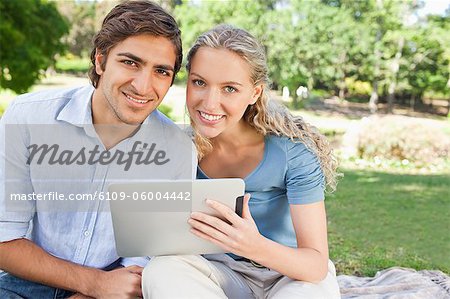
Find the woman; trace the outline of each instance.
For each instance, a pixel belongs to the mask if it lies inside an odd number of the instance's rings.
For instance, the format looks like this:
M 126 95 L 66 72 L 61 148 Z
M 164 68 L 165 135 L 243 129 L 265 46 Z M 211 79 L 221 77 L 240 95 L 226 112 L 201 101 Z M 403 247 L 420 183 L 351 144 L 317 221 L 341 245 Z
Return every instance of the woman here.
M 195 142 L 199 153 L 198 178 L 216 178 L 239 177 L 245 179 L 246 187 L 242 219 L 228 207 L 208 199 L 207 204 L 225 217 L 226 221 L 201 213 L 192 213 L 189 223 L 194 234 L 218 245 L 231 254 L 196 256 L 155 257 L 145 268 L 143 278 L 143 292 L 148 298 L 340 298 L 339 290 L 336 280 L 334 266 L 328 258 L 326 218 L 324 203 L 324 191 L 326 184 L 333 190 L 336 184 L 336 164 L 325 138 L 300 119 L 294 119 L 286 109 L 270 100 L 268 95 L 269 79 L 264 51 L 255 38 L 245 31 L 228 25 L 219 25 L 198 38 L 188 55 L 187 105 L 194 131 Z

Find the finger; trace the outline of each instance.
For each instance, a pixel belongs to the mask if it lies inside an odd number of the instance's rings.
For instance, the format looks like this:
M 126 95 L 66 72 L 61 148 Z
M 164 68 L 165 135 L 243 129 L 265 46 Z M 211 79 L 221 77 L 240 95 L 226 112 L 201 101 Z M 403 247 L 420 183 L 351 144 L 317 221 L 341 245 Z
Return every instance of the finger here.
M 225 244 L 218 240 L 198 230 L 194 228 L 193 227 L 190 231 L 195 235 L 203 239 L 211 242 L 215 244 L 223 249 L 227 252 L 231 252 L 233 250 Z
M 248 193 L 244 195 L 243 204 L 242 218 L 247 219 L 253 219 L 250 212 L 249 206 L 249 202 L 251 195 Z
M 206 224 L 222 232 L 227 235 L 231 236 L 234 232 L 234 228 L 228 223 L 217 217 L 209 215 L 204 213 L 198 212 L 193 212 L 190 219 L 196 220 Z
M 138 290 L 137 294 L 136 294 L 138 298 L 143 298 L 143 295 L 141 285 L 140 285 Z
M 129 272 L 134 273 L 140 275 L 142 275 L 143 267 L 142 267 L 135 265 L 131 265 L 133 266 L 129 266 L 124 269 L 127 269 Z
M 225 240 L 229 238 L 224 232 L 220 230 L 201 221 L 199 221 L 195 219 L 189 219 L 189 224 L 194 228 L 204 233 L 205 234 L 210 236 L 217 240 L 224 242 L 225 242 Z
M 234 210 L 231 209 L 227 206 L 217 201 L 208 199 L 207 198 L 206 203 L 207 205 L 217 211 L 227 220 L 232 224 L 236 224 L 243 220 L 236 214 Z

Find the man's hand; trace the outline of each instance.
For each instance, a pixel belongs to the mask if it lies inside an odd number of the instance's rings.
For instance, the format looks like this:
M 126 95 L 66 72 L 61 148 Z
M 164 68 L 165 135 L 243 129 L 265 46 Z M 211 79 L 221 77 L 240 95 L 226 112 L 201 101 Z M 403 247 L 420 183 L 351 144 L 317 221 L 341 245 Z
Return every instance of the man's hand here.
M 103 298 L 131 298 L 142 297 L 141 278 L 143 268 L 138 266 L 130 266 L 125 268 L 121 268 L 106 272 L 107 271 L 102 272 L 98 278 L 95 289 L 91 290 L 92 297 L 100 299 Z M 85 297 L 74 297 L 77 298 L 87 298 Z

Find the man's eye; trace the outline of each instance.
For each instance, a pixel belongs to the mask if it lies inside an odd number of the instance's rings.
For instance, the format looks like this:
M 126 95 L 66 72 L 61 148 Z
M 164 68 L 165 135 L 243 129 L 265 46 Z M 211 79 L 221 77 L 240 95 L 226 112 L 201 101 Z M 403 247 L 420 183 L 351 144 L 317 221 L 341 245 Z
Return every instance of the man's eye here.
M 191 81 L 193 82 L 193 84 L 197 86 L 201 86 L 201 87 L 205 86 L 205 82 L 201 80 L 195 79 Z
M 123 60 L 122 63 L 126 64 L 124 65 L 133 66 L 137 66 L 137 65 L 134 61 L 130 60 Z
M 170 73 L 167 71 L 163 69 L 157 69 L 157 73 L 161 74 L 165 76 L 170 76 Z
M 224 88 L 227 93 L 233 93 L 237 91 L 237 89 L 231 86 L 227 86 Z

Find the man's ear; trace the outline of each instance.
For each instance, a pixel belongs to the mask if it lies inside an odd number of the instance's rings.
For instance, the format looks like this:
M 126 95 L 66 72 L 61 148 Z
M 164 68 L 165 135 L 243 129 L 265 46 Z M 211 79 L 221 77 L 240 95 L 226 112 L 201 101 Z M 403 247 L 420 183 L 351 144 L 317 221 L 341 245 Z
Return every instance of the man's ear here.
M 251 105 L 255 104 L 260 97 L 263 91 L 264 87 L 264 85 L 262 84 L 258 85 L 257 84 L 254 88 L 254 90 L 250 104 Z
M 95 67 L 96 73 L 100 76 L 105 71 L 102 68 L 103 59 L 105 59 L 104 55 L 100 53 L 101 52 L 97 49 L 96 48 L 95 59 Z

